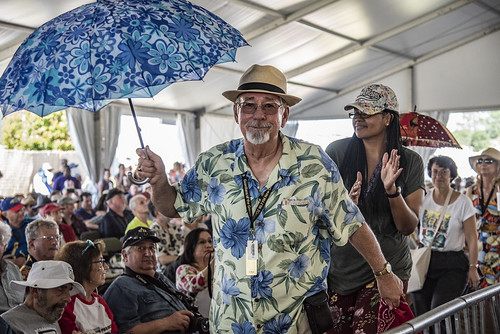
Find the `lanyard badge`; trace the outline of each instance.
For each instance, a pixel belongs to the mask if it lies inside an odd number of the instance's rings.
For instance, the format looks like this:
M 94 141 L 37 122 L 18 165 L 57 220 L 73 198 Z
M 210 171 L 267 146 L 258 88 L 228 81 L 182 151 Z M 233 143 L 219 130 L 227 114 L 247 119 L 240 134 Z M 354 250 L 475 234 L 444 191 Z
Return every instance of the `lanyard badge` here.
M 247 176 L 245 172 L 242 176 L 243 186 L 247 213 L 250 219 L 251 223 L 249 236 L 249 240 L 247 241 L 246 254 L 246 275 L 257 275 L 258 246 L 258 243 L 255 236 L 254 222 L 263 210 L 265 203 L 269 197 L 272 187 L 267 190 L 263 195 L 258 205 L 256 212 L 252 215 L 251 201 L 249 192 Z

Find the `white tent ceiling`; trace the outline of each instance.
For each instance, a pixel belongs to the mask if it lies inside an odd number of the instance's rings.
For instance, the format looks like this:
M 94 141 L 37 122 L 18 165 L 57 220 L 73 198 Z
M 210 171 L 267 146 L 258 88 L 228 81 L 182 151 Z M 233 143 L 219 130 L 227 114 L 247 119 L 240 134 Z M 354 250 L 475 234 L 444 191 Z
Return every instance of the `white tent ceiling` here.
M 241 31 L 251 46 L 239 49 L 236 63 L 223 64 L 212 69 L 202 82 L 185 82 L 172 85 L 152 99 L 135 99 L 135 105 L 151 112 L 200 111 L 224 115 L 232 115 L 231 106 L 221 95 L 222 91 L 235 88 L 242 72 L 252 64 L 271 64 L 283 70 L 289 79 L 289 92 L 303 98 L 302 102 L 292 109 L 291 119 L 321 119 L 346 117 L 342 107 L 354 98 L 361 86 L 371 82 L 381 82 L 391 86 L 399 97 L 402 111 L 410 110 L 415 104 L 421 112 L 441 110 L 458 111 L 500 109 L 500 0 L 323 0 L 319 1 L 289 0 L 255 0 L 251 1 L 233 0 L 195 0 L 191 1 L 213 12 Z M 4 68 L 19 45 L 36 27 L 64 12 L 91 1 L 84 0 L 0 0 L 0 72 Z

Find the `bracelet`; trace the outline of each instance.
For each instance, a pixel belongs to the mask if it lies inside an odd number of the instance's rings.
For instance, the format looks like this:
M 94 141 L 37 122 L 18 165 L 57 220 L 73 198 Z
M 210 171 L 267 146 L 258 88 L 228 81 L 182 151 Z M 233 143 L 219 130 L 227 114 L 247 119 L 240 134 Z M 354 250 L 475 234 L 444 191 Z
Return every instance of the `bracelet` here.
M 400 196 L 401 188 L 402 187 L 398 186 L 395 193 L 393 194 L 388 194 L 386 191 L 386 197 L 389 198 L 395 198 L 399 196 Z
M 477 264 L 469 264 L 469 267 L 473 267 L 477 268 L 480 266 Z

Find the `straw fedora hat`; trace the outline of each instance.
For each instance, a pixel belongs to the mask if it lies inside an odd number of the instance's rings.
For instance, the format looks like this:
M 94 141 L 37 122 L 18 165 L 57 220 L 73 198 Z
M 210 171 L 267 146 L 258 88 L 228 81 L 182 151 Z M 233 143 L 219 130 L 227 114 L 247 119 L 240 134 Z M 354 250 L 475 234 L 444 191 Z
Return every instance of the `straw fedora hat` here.
M 477 169 L 477 167 L 476 163 L 478 159 L 482 157 L 484 158 L 488 157 L 500 162 L 500 152 L 497 150 L 493 148 L 490 147 L 482 151 L 480 155 L 473 156 L 469 157 L 469 162 L 472 169 L 477 173 L 479 173 Z
M 239 82 L 238 89 L 236 90 L 231 90 L 223 92 L 222 95 L 234 103 L 240 94 L 251 92 L 273 94 L 283 98 L 288 105 L 292 106 L 301 101 L 301 98 L 287 94 L 287 83 L 286 78 L 282 72 L 273 66 L 267 65 L 259 65 L 255 64 L 244 72 Z

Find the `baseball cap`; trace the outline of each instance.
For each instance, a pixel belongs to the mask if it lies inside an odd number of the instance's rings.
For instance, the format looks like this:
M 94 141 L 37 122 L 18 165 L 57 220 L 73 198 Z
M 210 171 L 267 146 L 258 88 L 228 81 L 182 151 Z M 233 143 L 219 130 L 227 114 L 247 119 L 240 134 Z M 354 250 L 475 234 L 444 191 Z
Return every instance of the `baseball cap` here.
M 399 113 L 399 104 L 396 96 L 393 90 L 389 87 L 379 84 L 372 84 L 363 88 L 355 100 L 355 102 L 347 105 L 343 108 L 347 111 L 355 108 L 368 115 L 374 115 L 382 112 L 385 110 L 390 110 Z
M 29 195 L 22 200 L 21 201 L 22 204 L 26 205 L 30 205 L 32 206 L 36 204 L 37 203 L 35 199 L 34 200 L 33 196 Z
M 51 201 L 49 197 L 41 195 L 39 195 L 37 199 L 37 203 L 36 204 L 33 208 L 34 209 L 43 208 L 46 204 L 51 203 Z
M 117 195 L 124 194 L 124 192 L 116 188 L 111 188 L 113 189 L 110 189 L 106 196 L 106 201 L 110 200 L 112 198 Z
M 123 242 L 122 249 L 128 247 L 128 246 L 132 246 L 142 241 L 147 239 L 151 240 L 156 243 L 161 241 L 156 235 L 155 231 L 153 231 L 147 228 L 143 227 L 138 227 L 127 231 L 127 232 L 123 238 Z
M 45 216 L 50 212 L 54 212 L 58 211 L 62 209 L 62 207 L 55 203 L 49 203 L 45 205 L 42 210 L 42 215 Z
M 1 203 L 1 210 L 4 211 L 4 212 L 9 210 L 17 212 L 18 211 L 24 206 L 19 200 L 18 198 L 14 197 L 8 197 L 4 199 L 3 199 Z
M 57 204 L 61 205 L 72 204 L 76 203 L 77 201 L 71 197 L 67 196 L 65 196 L 58 199 Z
M 74 295 L 80 293 L 85 295 L 85 291 L 83 287 L 80 283 L 74 281 L 74 274 L 71 265 L 63 261 L 47 260 L 49 261 L 38 261 L 33 264 L 26 281 L 11 281 L 10 284 L 11 288 L 18 291 L 24 291 L 26 287 L 29 287 L 47 289 L 56 288 L 69 283 L 73 285 L 69 295 Z

